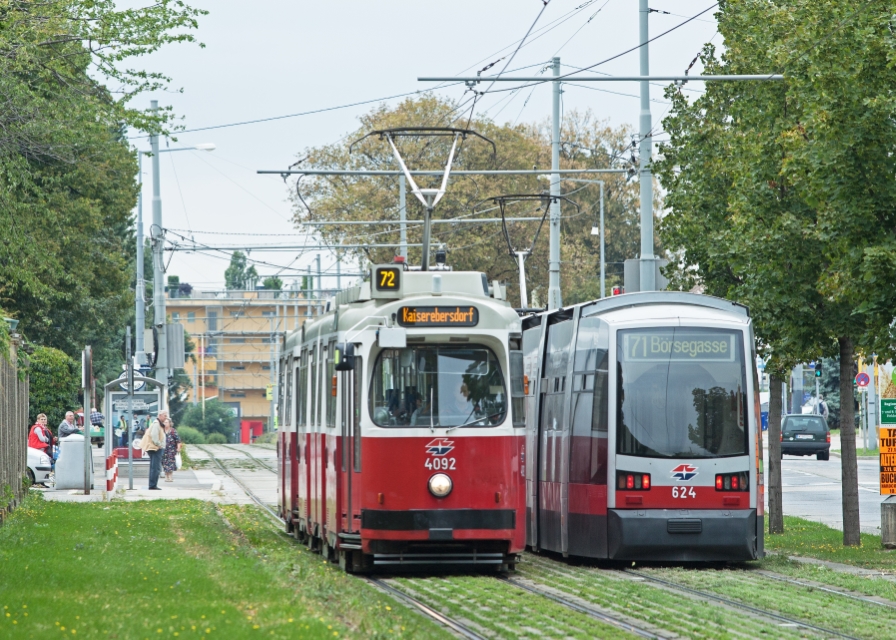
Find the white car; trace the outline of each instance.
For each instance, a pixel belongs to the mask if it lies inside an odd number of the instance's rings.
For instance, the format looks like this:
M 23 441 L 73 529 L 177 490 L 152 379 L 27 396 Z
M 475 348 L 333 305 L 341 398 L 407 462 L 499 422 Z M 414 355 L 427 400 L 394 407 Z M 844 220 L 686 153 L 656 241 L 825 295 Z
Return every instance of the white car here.
M 28 447 L 27 452 L 28 477 L 32 484 L 41 483 L 45 483 L 50 480 L 52 472 L 52 462 L 49 456 L 42 451 L 34 448 Z

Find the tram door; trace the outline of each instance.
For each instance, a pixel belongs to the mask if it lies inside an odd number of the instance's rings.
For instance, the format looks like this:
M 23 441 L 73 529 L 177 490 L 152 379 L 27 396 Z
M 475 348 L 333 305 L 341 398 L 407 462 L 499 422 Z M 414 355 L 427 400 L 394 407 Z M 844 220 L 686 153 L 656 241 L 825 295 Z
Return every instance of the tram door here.
M 607 557 L 607 537 L 608 393 L 609 371 L 608 363 L 609 331 L 607 323 L 596 317 L 580 318 L 577 327 L 571 381 L 571 397 L 569 421 L 571 428 L 569 466 L 567 547 L 563 550 L 572 555 L 591 557 Z
M 355 356 L 355 370 L 340 372 L 339 387 L 340 414 L 339 421 L 339 430 L 342 444 L 341 451 L 341 467 L 343 481 L 340 488 L 341 496 L 341 530 L 352 533 L 360 531 L 361 495 L 361 439 L 360 420 L 361 410 L 360 397 L 362 386 L 363 367 L 361 356 Z
M 542 405 L 539 434 L 539 458 L 538 479 L 539 483 L 538 548 L 561 552 L 565 552 L 561 534 L 566 524 L 568 493 L 568 467 L 564 462 L 569 459 L 569 432 L 566 413 L 568 390 L 568 370 L 573 331 L 573 320 L 569 318 L 548 326 L 546 342 L 544 374 L 540 387 Z
M 541 377 L 541 352 L 543 327 L 540 323 L 540 317 L 534 317 L 540 324 L 524 329 L 523 336 L 524 373 L 529 382 L 526 392 L 526 419 L 524 472 L 526 481 L 526 499 L 527 545 L 534 547 L 538 544 L 537 516 L 538 512 L 538 480 L 537 473 L 538 465 L 539 421 L 538 382 Z

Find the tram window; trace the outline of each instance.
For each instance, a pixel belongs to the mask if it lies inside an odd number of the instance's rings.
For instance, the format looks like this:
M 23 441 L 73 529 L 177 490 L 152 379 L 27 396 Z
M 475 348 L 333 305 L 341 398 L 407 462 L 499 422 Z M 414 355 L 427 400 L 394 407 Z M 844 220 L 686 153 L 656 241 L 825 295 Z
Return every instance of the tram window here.
M 362 408 L 361 401 L 361 392 L 363 381 L 363 364 L 361 356 L 355 356 L 355 368 L 351 374 L 354 376 L 353 385 L 352 421 L 353 433 L 353 464 L 355 472 L 361 472 L 361 412 Z
M 318 400 L 317 394 L 318 388 L 317 384 L 318 378 L 318 356 L 316 344 L 311 350 L 311 360 L 309 364 L 310 387 L 311 395 L 309 423 L 313 425 L 318 424 L 318 412 L 317 414 Z
M 606 323 L 597 318 L 582 318 L 579 324 L 575 345 L 571 416 L 572 420 L 573 439 L 570 451 L 570 482 L 588 484 L 606 484 L 607 461 L 608 363 L 609 333 Z
M 287 370 L 285 388 L 285 411 L 284 420 L 287 425 L 291 424 L 292 414 L 292 402 L 293 372 L 292 362 L 287 361 Z
M 298 383 L 297 397 L 298 405 L 298 422 L 301 427 L 305 427 L 307 423 L 307 383 L 308 361 L 308 350 L 304 350 L 302 357 Z
M 370 387 L 369 405 L 372 418 L 378 426 L 455 426 L 484 427 L 500 425 L 505 419 L 507 410 L 507 395 L 500 363 L 492 350 L 478 345 L 462 346 L 424 346 L 402 349 L 388 349 L 381 352 L 376 362 Z
M 327 350 L 328 355 L 327 359 L 326 378 L 324 382 L 324 386 L 326 397 L 326 423 L 328 427 L 336 427 L 336 401 L 337 399 L 333 393 L 332 382 L 335 372 L 334 359 L 335 341 L 331 341 Z
M 617 335 L 617 371 L 618 379 L 617 452 L 626 455 L 666 458 L 707 458 L 742 455 L 748 453 L 746 378 L 742 332 L 708 328 L 680 327 L 657 328 L 619 331 Z
M 525 402 L 524 373 L 524 357 L 522 351 L 510 351 L 510 366 L 511 396 L 512 404 L 511 408 L 514 427 L 525 427 L 526 423 Z

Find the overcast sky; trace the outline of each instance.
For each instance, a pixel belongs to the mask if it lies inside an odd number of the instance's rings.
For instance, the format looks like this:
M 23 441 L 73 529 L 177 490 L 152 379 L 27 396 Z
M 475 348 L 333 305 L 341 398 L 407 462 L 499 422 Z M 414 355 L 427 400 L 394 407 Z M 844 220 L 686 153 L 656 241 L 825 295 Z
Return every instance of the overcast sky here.
M 511 52 L 543 8 L 541 0 L 453 0 L 449 2 L 398 0 L 257 1 L 199 0 L 191 4 L 208 10 L 195 36 L 207 46 L 175 45 L 142 60 L 146 68 L 168 74 L 182 91 L 144 96 L 174 108 L 187 130 L 286 115 L 377 99 L 428 88 L 417 76 L 469 74 Z M 303 148 L 335 142 L 358 126 L 357 118 L 377 103 L 261 123 L 179 134 L 171 148 L 211 142 L 218 148 L 212 152 L 192 151 L 160 154 L 163 226 L 214 246 L 305 242 L 292 224 L 286 186 L 278 176 L 258 176 L 256 170 L 286 168 Z M 551 0 L 509 69 L 535 65 L 516 74 L 534 74 L 556 54 L 564 64 L 583 68 L 638 45 L 638 2 L 634 0 Z M 637 125 L 639 105 L 636 83 L 590 83 L 588 87 L 564 86 L 564 109 L 589 109 L 613 125 Z M 651 44 L 651 74 L 682 74 L 705 42 L 720 43 L 712 10 Z M 476 108 L 501 122 L 536 121 L 550 117 L 550 85 L 484 97 Z M 175 253 L 167 272 L 202 289 L 222 288 L 227 255 Z M 651 38 L 712 6 L 711 0 L 651 0 L 651 9 L 670 12 L 650 14 Z M 289 283 L 322 252 L 252 252 L 251 257 L 278 266 L 256 265 L 262 275 L 278 273 Z M 596 69 L 614 75 L 638 75 L 640 61 L 636 50 Z M 151 163 L 144 159 L 144 224 L 147 231 L 151 217 Z M 666 109 L 661 86 L 652 87 L 652 111 L 656 129 Z M 445 96 L 459 98 L 463 87 L 443 89 Z M 323 253 L 323 268 L 332 268 L 333 258 Z M 137 148 L 148 149 L 147 139 L 134 139 Z

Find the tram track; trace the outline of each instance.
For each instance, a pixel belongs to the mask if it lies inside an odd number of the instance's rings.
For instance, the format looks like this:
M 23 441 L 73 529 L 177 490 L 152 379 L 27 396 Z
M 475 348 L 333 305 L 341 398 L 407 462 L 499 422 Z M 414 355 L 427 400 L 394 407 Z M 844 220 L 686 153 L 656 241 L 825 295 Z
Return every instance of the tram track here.
M 732 607 L 738 608 L 760 616 L 773 619 L 785 624 L 808 629 L 828 637 L 834 636 L 850 640 L 859 640 L 859 639 L 839 631 L 818 626 L 811 623 L 786 616 L 736 600 L 690 587 L 676 582 L 647 574 L 641 571 L 629 569 L 621 569 L 621 573 L 636 576 L 644 580 L 659 584 L 665 587 Z
M 277 475 L 277 469 L 272 466 L 265 461 L 253 455 L 247 451 L 241 449 L 237 449 L 227 444 L 217 445 L 227 448 L 227 449 L 244 455 L 256 463 L 263 468 Z
M 896 609 L 896 603 L 885 599 L 876 597 L 859 595 L 813 581 L 804 581 L 793 578 L 771 571 L 759 569 L 751 569 L 750 572 L 781 582 L 787 583 L 807 589 L 815 590 L 840 596 L 853 600 L 884 607 Z
M 359 580 L 364 580 L 374 587 L 396 599 L 414 608 L 422 614 L 450 630 L 461 637 L 471 640 L 487 640 L 485 636 L 479 634 L 469 627 L 450 617 L 437 611 L 422 601 L 386 583 L 380 579 L 363 576 L 357 576 Z M 282 533 L 283 521 L 273 508 L 266 504 L 210 451 L 201 445 L 192 445 L 205 452 L 223 473 L 233 479 L 248 496 L 257 504 L 276 526 L 278 533 Z M 229 447 L 228 449 L 239 451 Z

